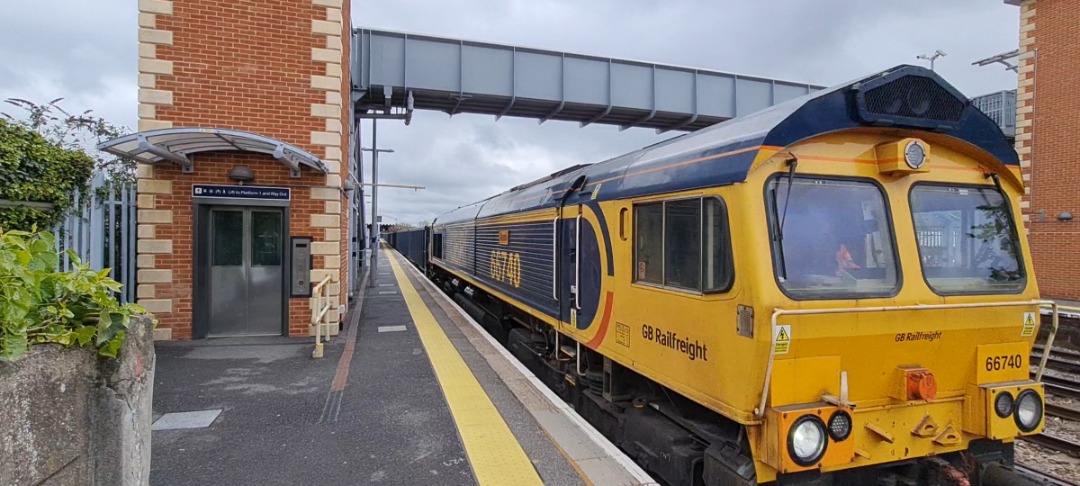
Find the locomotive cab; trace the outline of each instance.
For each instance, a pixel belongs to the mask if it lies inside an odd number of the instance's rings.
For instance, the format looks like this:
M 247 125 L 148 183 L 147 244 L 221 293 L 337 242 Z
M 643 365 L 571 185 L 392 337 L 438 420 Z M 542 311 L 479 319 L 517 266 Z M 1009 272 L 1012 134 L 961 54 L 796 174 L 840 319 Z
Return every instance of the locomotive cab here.
M 952 484 L 957 477 L 985 485 L 1012 466 L 1013 440 L 1043 429 L 1043 386 L 1029 377 L 1029 354 L 1038 329 L 1040 302 L 1018 203 L 1024 191 L 1017 155 L 996 124 L 932 71 L 913 66 L 901 66 L 592 165 L 573 167 L 441 215 L 430 228 L 428 272 L 513 353 L 623 450 L 667 484 L 743 485 L 764 484 Z
M 839 485 L 889 473 L 933 484 L 932 478 L 958 472 L 975 479 L 982 475 L 975 463 L 1012 465 L 1012 441 L 1019 436 L 1039 433 L 1043 426 L 1043 392 L 1041 384 L 1029 378 L 1029 359 L 1040 310 L 1027 243 L 1024 238 L 1018 198 L 1024 193 L 1018 167 L 939 128 L 925 129 L 926 121 L 874 114 L 875 123 L 820 135 L 777 148 L 750 171 L 745 190 L 762 193 L 752 246 L 770 249 L 745 262 L 753 270 L 757 314 L 770 317 L 757 322 L 765 362 L 765 387 L 754 413 L 765 423 L 749 426 L 759 480 L 834 472 Z M 944 124 L 959 123 L 961 115 L 948 112 L 948 85 L 911 87 L 927 79 L 909 73 L 887 77 L 867 89 L 890 90 L 897 99 L 877 103 L 913 116 L 912 103 Z M 849 99 L 854 105 L 865 98 L 856 92 Z

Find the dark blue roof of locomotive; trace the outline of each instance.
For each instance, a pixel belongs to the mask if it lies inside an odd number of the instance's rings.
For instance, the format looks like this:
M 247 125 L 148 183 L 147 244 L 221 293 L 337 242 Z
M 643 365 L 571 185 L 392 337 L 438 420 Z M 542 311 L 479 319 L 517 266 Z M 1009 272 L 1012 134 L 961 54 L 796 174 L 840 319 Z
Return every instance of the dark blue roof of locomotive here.
M 439 225 L 485 217 L 556 206 L 576 179 L 586 177 L 584 188 L 567 196 L 566 204 L 577 204 L 591 199 L 608 200 L 725 185 L 744 181 L 760 146 L 785 147 L 814 136 L 834 131 L 873 125 L 861 120 L 852 107 L 853 90 L 864 83 L 892 80 L 911 75 L 929 78 L 965 103 L 959 121 L 935 130 L 980 148 L 1008 165 L 1020 165 L 1016 153 L 996 123 L 966 100 L 959 92 L 935 73 L 922 67 L 904 65 L 781 103 L 761 111 L 671 139 L 603 162 L 556 174 L 510 190 L 490 198 L 446 213 L 436 220 Z

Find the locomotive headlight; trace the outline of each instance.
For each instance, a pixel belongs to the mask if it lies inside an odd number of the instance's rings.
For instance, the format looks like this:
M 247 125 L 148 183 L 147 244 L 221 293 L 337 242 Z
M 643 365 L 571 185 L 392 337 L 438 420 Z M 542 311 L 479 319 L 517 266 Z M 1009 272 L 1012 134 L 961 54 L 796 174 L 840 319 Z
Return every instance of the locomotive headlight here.
M 1012 413 L 1014 400 L 1012 395 L 1007 391 L 1001 391 L 996 397 L 994 403 L 995 412 L 999 417 L 1004 418 L 1008 417 Z
M 812 415 L 806 415 L 796 420 L 790 429 L 788 436 L 788 452 L 795 463 L 801 466 L 809 466 L 819 462 L 824 455 L 827 444 L 827 435 L 825 425 L 821 419 Z
M 839 442 L 848 438 L 852 430 L 852 417 L 846 412 L 838 409 L 830 418 L 828 422 L 829 434 L 833 440 Z
M 1024 391 L 1019 394 L 1016 400 L 1015 411 L 1015 422 L 1019 429 L 1024 432 L 1031 432 L 1038 426 L 1042 419 L 1043 411 L 1043 403 L 1038 394 L 1034 391 L 1029 389 Z

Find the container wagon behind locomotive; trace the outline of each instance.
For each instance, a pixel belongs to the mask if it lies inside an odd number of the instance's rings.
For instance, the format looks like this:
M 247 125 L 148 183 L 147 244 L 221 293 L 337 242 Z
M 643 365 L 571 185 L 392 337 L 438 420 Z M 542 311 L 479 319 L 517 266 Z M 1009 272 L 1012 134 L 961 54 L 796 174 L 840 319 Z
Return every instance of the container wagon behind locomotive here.
M 668 484 L 961 484 L 996 484 L 1012 477 L 1013 441 L 1043 428 L 1043 387 L 1028 374 L 1040 303 L 1017 201 L 1023 190 L 1017 156 L 998 127 L 934 72 L 918 67 L 901 66 L 597 164 L 574 167 L 440 216 L 426 232 L 426 269 L 516 355 L 641 465 Z

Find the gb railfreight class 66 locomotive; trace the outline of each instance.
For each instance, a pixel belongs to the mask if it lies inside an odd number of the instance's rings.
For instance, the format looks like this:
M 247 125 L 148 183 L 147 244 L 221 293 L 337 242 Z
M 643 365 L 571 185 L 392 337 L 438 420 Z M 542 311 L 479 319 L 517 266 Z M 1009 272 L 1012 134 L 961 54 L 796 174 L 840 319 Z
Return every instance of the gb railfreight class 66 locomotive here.
M 827 484 L 991 484 L 1013 480 L 1013 440 L 1042 431 L 1043 385 L 1029 378 L 1029 354 L 1036 335 L 1040 303 L 1017 199 L 1024 192 L 1017 155 L 997 125 L 934 72 L 914 66 L 901 66 L 596 164 L 573 167 L 439 216 L 430 228 L 391 236 L 390 241 L 460 301 L 482 324 L 611 440 L 663 482 L 676 485 Z

